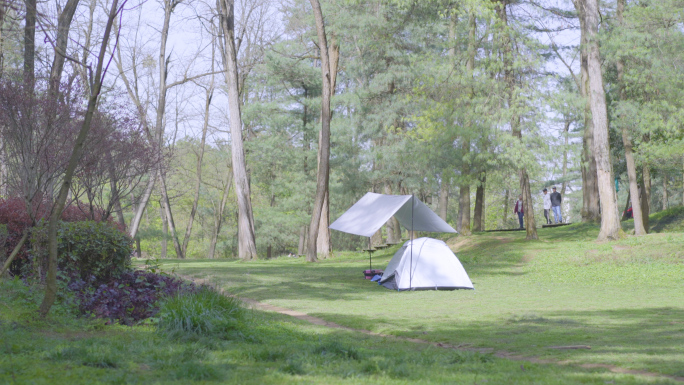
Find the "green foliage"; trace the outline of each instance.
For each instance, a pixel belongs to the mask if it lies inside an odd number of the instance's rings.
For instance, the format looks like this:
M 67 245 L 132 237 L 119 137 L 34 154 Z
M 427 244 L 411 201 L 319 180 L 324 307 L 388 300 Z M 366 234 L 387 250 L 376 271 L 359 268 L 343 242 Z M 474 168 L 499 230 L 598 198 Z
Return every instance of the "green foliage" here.
M 103 222 L 85 221 L 78 222 L 60 222 L 58 229 L 58 269 L 67 276 L 76 275 L 85 280 L 92 276 L 98 281 L 105 281 L 122 273 L 130 268 L 130 257 L 132 253 L 132 239 L 126 234 L 118 230 L 111 224 Z M 34 264 L 38 261 L 46 268 L 47 248 L 47 223 L 42 223 L 31 230 L 31 253 L 35 259 Z
M 245 310 L 238 299 L 225 296 L 205 286 L 195 292 L 182 294 L 169 298 L 162 302 L 158 315 L 159 319 L 157 328 L 159 332 L 178 337 L 197 336 L 227 338 L 238 329 L 245 316 Z

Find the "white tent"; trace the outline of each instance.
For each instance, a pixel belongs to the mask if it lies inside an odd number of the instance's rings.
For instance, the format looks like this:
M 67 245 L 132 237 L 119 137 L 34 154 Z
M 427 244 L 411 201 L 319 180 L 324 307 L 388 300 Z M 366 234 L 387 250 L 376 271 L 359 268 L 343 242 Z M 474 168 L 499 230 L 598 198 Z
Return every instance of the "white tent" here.
M 473 285 L 466 272 L 458 259 L 443 241 L 430 238 L 419 238 L 412 241 L 407 241 L 395 254 L 384 271 L 380 284 L 390 289 L 399 290 L 440 290 L 473 289 Z
M 356 203 L 333 223 L 328 227 L 332 229 L 361 236 L 370 237 L 378 230 L 394 215 L 403 227 L 409 230 L 421 231 L 457 233 L 454 229 L 422 202 L 412 195 L 386 195 L 369 192 Z

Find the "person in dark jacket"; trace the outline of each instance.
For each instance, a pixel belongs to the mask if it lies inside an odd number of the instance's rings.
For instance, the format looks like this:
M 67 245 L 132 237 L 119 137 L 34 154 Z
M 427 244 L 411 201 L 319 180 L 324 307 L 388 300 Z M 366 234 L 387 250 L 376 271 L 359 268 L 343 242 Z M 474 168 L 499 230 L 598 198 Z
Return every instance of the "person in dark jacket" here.
M 561 206 L 562 200 L 561 194 L 556 191 L 556 186 L 552 187 L 553 192 L 550 194 L 550 198 L 555 222 L 557 224 L 562 222 Z
M 517 200 L 515 205 L 514 212 L 515 213 L 517 214 L 519 219 L 520 229 L 524 229 L 524 223 L 523 219 L 524 215 L 523 198 L 522 195 L 520 195 L 518 200 Z

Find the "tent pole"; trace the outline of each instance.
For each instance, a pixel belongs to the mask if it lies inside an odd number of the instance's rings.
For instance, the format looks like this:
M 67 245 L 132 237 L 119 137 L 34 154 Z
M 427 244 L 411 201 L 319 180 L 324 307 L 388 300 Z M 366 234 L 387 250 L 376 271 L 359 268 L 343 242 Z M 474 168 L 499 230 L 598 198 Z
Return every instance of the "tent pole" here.
M 369 270 L 372 270 L 372 250 L 371 252 L 372 246 L 372 239 L 373 238 L 369 237 L 369 244 L 368 248 L 369 252 Z
M 413 272 L 412 259 L 413 255 L 412 251 L 413 247 L 414 231 L 413 217 L 414 207 L 414 201 L 415 195 L 412 194 L 411 202 L 412 206 L 411 211 L 411 221 L 410 242 L 411 242 L 410 247 L 410 284 L 409 290 L 412 290 L 412 278 Z

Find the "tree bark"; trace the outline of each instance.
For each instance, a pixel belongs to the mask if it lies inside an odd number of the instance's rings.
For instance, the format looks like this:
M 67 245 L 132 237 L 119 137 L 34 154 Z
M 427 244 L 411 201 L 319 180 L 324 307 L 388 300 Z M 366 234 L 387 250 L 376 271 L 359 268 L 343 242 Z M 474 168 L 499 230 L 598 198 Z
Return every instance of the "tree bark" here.
M 27 229 L 25 229 L 21 239 L 20 240 L 8 257 L 4 262 L 0 270 L 0 278 L 2 278 L 5 273 L 9 268 L 11 264 L 18 254 L 21 249 L 28 239 L 30 231 Z
M 238 258 L 245 260 L 252 260 L 257 258 L 257 254 L 253 214 L 243 141 L 239 86 L 237 56 L 235 45 L 234 26 L 234 0 L 219 0 L 221 9 L 221 23 L 224 41 L 223 58 L 226 82 L 228 89 L 230 116 L 230 123 L 232 154 L 233 177 L 235 182 L 235 191 L 237 196 L 238 210 Z
M 447 220 L 448 207 L 449 191 L 449 182 L 443 171 L 440 185 L 439 200 L 439 217 L 445 221 Z
M 596 158 L 597 174 L 601 213 L 601 228 L 598 238 L 600 240 L 615 240 L 619 238 L 621 230 L 616 205 L 616 194 L 612 178 L 612 166 L 610 156 L 610 148 L 605 94 L 603 83 L 600 52 L 598 42 L 598 33 L 599 13 L 598 0 L 579 0 L 584 7 L 588 47 L 588 70 L 591 99 L 591 110 L 593 126 L 594 152 Z
M 327 41 L 324 22 L 319 0 L 310 0 L 313 10 L 316 23 L 316 27 L 318 38 L 318 44 L 321 56 L 322 88 L 321 119 L 321 129 L 319 145 L 319 165 L 317 175 L 317 182 L 316 195 L 309 230 L 309 236 L 307 252 L 307 261 L 314 262 L 318 260 L 317 255 L 317 239 L 323 208 L 325 197 L 328 189 L 329 179 L 330 135 L 330 123 L 331 113 L 330 109 L 331 81 L 330 66 Z
M 2 28 L 0 28 L 0 78 L 2 78 L 4 71 L 4 65 L 5 61 L 4 54 L 4 44 L 5 36 L 3 32 Z M 6 4 L 2 3 L 4 4 L 0 4 L 0 26 L 4 26 L 4 22 L 6 17 L 6 10 L 7 12 Z M 2 194 L 2 183 L 0 185 L 0 194 Z M 2 148 L 2 144 L 0 140 L 0 149 Z M 0 184 L 2 180 L 0 179 Z
M 507 224 L 508 216 L 510 193 L 509 189 L 505 189 L 504 201 L 503 222 L 503 228 L 506 228 Z
M 298 256 L 302 256 L 306 255 L 306 251 L 305 249 L 307 241 L 307 236 L 308 230 L 306 225 L 300 227 L 299 239 L 298 250 Z
M 387 232 L 387 244 L 395 244 L 400 242 L 401 238 L 400 229 L 400 225 L 397 219 L 393 215 L 386 224 Z M 386 181 L 384 188 L 384 193 L 388 195 L 392 195 L 392 191 L 390 183 Z
M 208 132 L 210 107 L 213 95 L 214 85 L 214 75 L 212 75 L 210 85 L 206 92 L 204 116 L 202 134 L 200 144 L 199 153 L 197 157 L 196 170 L 197 175 L 193 202 L 184 237 L 182 247 L 182 252 L 184 256 L 186 255 L 195 216 L 197 212 L 202 181 L 202 163 L 205 149 L 206 137 Z
M 26 13 L 25 18 L 24 36 L 23 71 L 24 82 L 32 89 L 33 88 L 35 68 L 35 41 L 36 19 L 37 8 L 36 7 L 36 0 L 25 0 Z
M 97 106 L 103 80 L 104 62 L 113 23 L 119 11 L 118 0 L 113 0 L 106 24 L 99 52 L 96 70 L 91 80 L 91 91 L 85 116 L 68 162 L 59 192 L 49 219 L 48 228 L 48 269 L 46 283 L 45 295 L 38 311 L 43 317 L 47 315 L 56 299 L 57 289 L 57 227 L 69 193 L 73 176 L 84 149 L 86 138 L 90 130 L 91 122 Z
M 650 169 L 648 165 L 644 165 L 642 169 L 642 183 L 643 189 L 640 202 L 643 219 L 643 226 L 646 233 L 649 233 L 649 220 L 650 212 L 651 190 L 651 180 Z
M 662 177 L 662 181 L 663 185 L 662 186 L 663 190 L 662 197 L 662 204 L 663 202 L 662 210 L 667 210 L 669 206 L 668 203 L 668 194 L 667 190 L 668 186 L 668 180 L 667 176 L 663 171 Z
M 329 187 L 327 184 L 323 207 L 321 214 L 317 243 L 317 250 L 318 256 L 324 259 L 328 258 L 332 254 L 331 236 L 329 227 L 330 223 L 329 218 Z M 332 99 L 335 93 L 337 75 L 339 63 L 340 51 L 334 33 L 331 36 L 329 51 L 330 75 L 330 98 Z M 333 112 L 331 108 L 329 119 L 332 119 Z M 319 148 L 321 148 L 320 138 L 319 136 Z
M 230 189 L 232 185 L 232 170 L 228 174 L 228 178 L 222 194 L 221 201 L 218 208 L 217 212 L 215 215 L 215 223 L 209 250 L 208 255 L 208 259 L 214 259 L 215 255 L 216 245 L 223 221 L 223 215 L 227 201 Z
M 643 220 L 641 208 L 639 202 L 639 195 L 638 190 L 636 168 L 632 147 L 632 141 L 629 134 L 627 126 L 623 121 L 622 123 L 621 132 L 624 148 L 626 164 L 629 182 L 629 194 L 632 198 L 632 213 L 634 220 L 634 228 L 636 237 L 646 234 L 643 224 Z M 624 78 L 624 64 L 622 58 L 619 58 L 616 64 L 617 70 L 617 76 L 619 91 L 619 96 L 621 101 L 626 101 Z M 623 17 L 625 5 L 625 0 L 617 0 L 617 20 L 619 28 L 623 28 Z
M 569 133 L 569 128 L 571 124 L 571 120 L 567 119 L 564 126 L 564 149 L 563 154 L 562 177 L 563 180 L 560 193 L 562 197 L 566 197 L 565 196 L 567 185 L 567 180 L 566 182 L 568 167 L 568 155 Z
M 168 224 L 165 213 L 163 200 L 159 200 L 160 208 L 160 216 L 162 224 L 162 239 L 160 243 L 161 250 L 160 253 L 160 259 L 166 259 L 168 250 Z
M 631 199 L 631 194 L 628 190 L 628 195 L 626 200 L 625 202 L 625 206 L 622 214 L 621 221 L 624 221 L 628 219 L 628 210 L 630 205 Z
M 160 171 L 159 176 L 160 184 L 161 196 L 163 203 L 163 208 L 165 212 L 166 217 L 166 221 L 173 243 L 176 254 L 176 258 L 184 259 L 185 257 L 181 247 L 176 229 L 175 222 L 172 214 L 170 201 L 168 196 L 167 189 L 164 176 Z
M 476 191 L 476 197 L 474 213 L 473 230 L 479 232 L 485 230 L 485 218 L 484 214 L 485 206 L 485 199 L 486 177 L 486 171 L 483 171 L 480 175 L 478 185 Z
M 594 151 L 594 126 L 591 113 L 591 97 L 589 81 L 588 58 L 588 36 L 587 25 L 585 17 L 586 12 L 584 7 L 579 0 L 573 0 L 575 7 L 578 12 L 581 32 L 580 62 L 581 66 L 581 77 L 580 92 L 585 100 L 584 111 L 583 152 L 582 153 L 582 181 L 583 203 L 581 214 L 582 222 L 600 222 L 600 215 L 599 196 L 595 156 Z
M 154 187 L 156 178 L 151 174 L 150 177 L 144 190 L 141 196 L 140 201 L 135 207 L 135 211 L 129 229 L 129 234 L 132 238 L 136 238 L 142 218 L 145 212 L 147 204 L 152 194 Z

